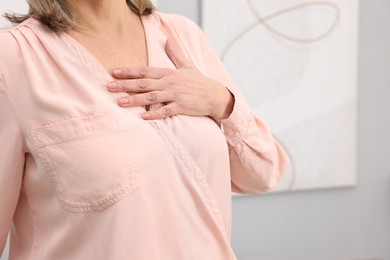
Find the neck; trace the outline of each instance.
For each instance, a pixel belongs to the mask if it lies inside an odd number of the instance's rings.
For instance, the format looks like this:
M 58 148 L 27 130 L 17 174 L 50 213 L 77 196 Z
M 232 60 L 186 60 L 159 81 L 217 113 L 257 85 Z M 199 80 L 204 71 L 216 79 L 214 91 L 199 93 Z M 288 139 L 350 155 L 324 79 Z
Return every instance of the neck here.
M 131 24 L 134 23 L 135 19 L 139 19 L 137 15 L 130 10 L 125 0 L 66 0 L 68 5 L 75 17 L 76 23 L 81 28 L 85 28 L 89 31 L 102 32 L 109 32 L 112 34 L 116 34 L 120 35 L 126 32 Z

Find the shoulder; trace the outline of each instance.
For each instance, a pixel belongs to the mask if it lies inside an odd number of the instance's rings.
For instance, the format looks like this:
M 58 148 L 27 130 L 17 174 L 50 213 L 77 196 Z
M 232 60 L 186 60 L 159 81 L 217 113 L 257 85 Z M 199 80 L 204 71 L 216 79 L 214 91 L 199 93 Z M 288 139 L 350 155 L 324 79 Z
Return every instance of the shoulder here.
M 197 36 L 199 34 L 200 28 L 195 22 L 188 18 L 182 15 L 177 14 L 165 13 L 158 11 L 154 11 L 151 15 L 151 19 L 153 19 L 160 24 L 163 29 L 171 31 L 178 33 L 183 36 L 184 35 L 188 36 L 191 35 Z
M 2 61 L 5 56 L 9 56 L 16 49 L 21 47 L 21 41 L 26 39 L 30 36 L 27 34 L 31 34 L 35 29 L 35 25 L 39 22 L 32 18 L 30 18 L 25 21 L 13 27 L 8 28 L 0 30 L 0 46 L 5 46 L 5 48 L 0 48 L 0 57 Z
M 0 30 L 0 84 L 1 86 L 5 76 L 9 74 L 7 72 L 20 70 L 22 67 L 21 53 L 24 47 L 28 45 L 28 40 L 34 34 L 35 26 L 38 22 L 34 19 L 30 18 L 20 24 L 16 25 L 16 26 Z
M 188 18 L 181 15 L 175 14 L 162 13 L 158 11 L 154 11 L 150 16 L 151 23 L 155 25 L 157 29 L 161 31 L 166 37 L 175 39 L 177 44 L 179 44 L 182 50 L 193 64 L 202 72 L 206 74 L 206 63 L 208 58 L 207 55 L 209 53 L 208 42 L 201 28 L 193 21 Z
M 16 60 L 15 56 L 14 55 L 15 51 L 17 48 L 17 43 L 13 35 L 12 34 L 12 28 L 8 29 L 4 29 L 0 31 L 0 47 L 1 45 L 0 52 L 0 90 L 1 90 L 5 89 L 3 77 L 4 79 L 4 74 L 8 67 L 12 66 L 14 60 Z
M 4 52 L 6 52 L 7 49 L 14 44 L 15 44 L 15 39 L 12 34 L 12 32 L 16 30 L 14 26 L 13 28 L 9 28 L 0 30 L 0 46 L 6 46 L 6 48 L 0 48 L 0 54 Z
M 11 35 L 17 34 L 24 31 L 25 30 L 34 26 L 39 23 L 36 19 L 32 18 L 29 18 L 23 22 L 14 26 L 10 27 L 1 28 L 0 31 L 0 40 L 3 41 L 13 36 Z
M 184 49 L 187 49 L 189 54 L 193 54 L 194 57 L 201 54 L 201 48 L 203 37 L 202 38 L 203 33 L 201 29 L 195 22 L 184 16 L 176 14 L 163 13 L 158 11 L 154 11 L 151 15 L 150 19 L 154 19 L 153 24 L 155 24 L 158 30 L 162 31 L 165 36 L 174 38 L 177 42 L 181 44 Z
M 193 21 L 185 16 L 179 14 L 171 13 L 166 13 L 158 11 L 154 11 L 151 15 L 163 21 L 171 24 L 175 24 L 175 25 L 180 27 L 181 26 L 189 28 L 195 28 L 199 26 Z

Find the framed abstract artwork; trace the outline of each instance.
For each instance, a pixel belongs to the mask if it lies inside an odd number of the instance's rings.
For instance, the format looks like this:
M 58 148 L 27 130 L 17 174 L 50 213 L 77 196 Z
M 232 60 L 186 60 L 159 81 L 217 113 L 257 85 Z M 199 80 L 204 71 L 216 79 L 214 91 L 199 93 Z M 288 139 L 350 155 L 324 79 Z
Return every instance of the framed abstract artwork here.
M 264 1 L 260 0 L 214 0 L 202 2 L 202 26 L 206 35 L 245 96 L 255 114 L 267 122 L 275 136 L 285 148 L 291 158 L 291 166 L 282 183 L 275 191 L 288 191 L 353 186 L 356 182 L 356 155 L 357 83 L 358 0 L 327 0 L 323 1 L 285 0 Z

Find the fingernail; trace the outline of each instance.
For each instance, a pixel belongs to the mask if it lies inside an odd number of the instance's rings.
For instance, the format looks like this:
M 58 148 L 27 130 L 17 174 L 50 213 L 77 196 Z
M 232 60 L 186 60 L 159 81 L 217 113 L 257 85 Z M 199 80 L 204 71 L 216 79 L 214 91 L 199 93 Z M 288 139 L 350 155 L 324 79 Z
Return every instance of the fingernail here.
M 126 98 L 120 98 L 119 101 L 120 104 L 126 104 L 130 101 Z
M 112 74 L 113 72 L 113 75 L 120 75 L 122 72 L 122 70 L 118 69 L 114 69 L 116 70 L 113 70 Z
M 142 114 L 142 118 L 145 119 L 150 119 L 151 118 L 151 114 L 147 113 L 143 113 L 145 114 Z
M 114 90 L 118 88 L 118 84 L 116 82 L 112 82 L 108 84 L 108 88 Z

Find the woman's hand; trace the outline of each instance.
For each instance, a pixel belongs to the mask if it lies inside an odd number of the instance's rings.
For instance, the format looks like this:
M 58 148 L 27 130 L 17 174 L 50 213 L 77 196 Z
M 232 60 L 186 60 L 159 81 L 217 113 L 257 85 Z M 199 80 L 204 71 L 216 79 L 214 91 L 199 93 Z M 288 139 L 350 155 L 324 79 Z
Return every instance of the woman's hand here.
M 145 67 L 135 68 L 121 68 L 113 71 L 113 76 L 118 80 L 108 83 L 108 89 L 112 92 L 127 92 L 132 95 L 126 96 L 118 100 L 119 105 L 123 107 L 143 106 L 161 103 L 166 105 L 156 110 L 143 113 L 142 118 L 147 120 L 160 119 L 179 114 L 183 115 L 200 116 L 209 116 L 216 120 L 221 120 L 229 117 L 234 105 L 234 100 L 233 96 L 228 89 L 218 82 L 206 77 L 181 55 L 175 47 L 172 41 L 168 39 L 165 48 L 169 57 L 176 66 L 176 69 Z

